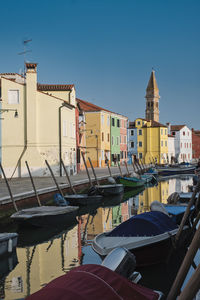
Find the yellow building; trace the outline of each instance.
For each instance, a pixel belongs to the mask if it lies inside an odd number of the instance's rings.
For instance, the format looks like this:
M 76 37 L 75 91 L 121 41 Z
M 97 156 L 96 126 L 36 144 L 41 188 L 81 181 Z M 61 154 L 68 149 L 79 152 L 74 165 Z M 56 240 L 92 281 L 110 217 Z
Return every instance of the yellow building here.
M 70 173 L 76 173 L 76 146 L 75 123 L 75 117 L 76 97 L 74 85 L 58 85 L 38 84 L 37 79 L 37 63 L 26 63 L 26 74 L 25 78 L 17 74 L 13 73 L 0 74 L 1 104 L 1 114 L 3 111 L 3 119 L 0 120 L 1 137 L 0 146 L 0 160 L 8 177 L 27 176 L 27 169 L 25 163 L 27 161 L 34 176 L 43 176 L 48 174 L 45 160 L 47 160 L 52 167 L 55 174 L 62 174 L 61 161 L 61 157 Z M 18 118 L 13 117 L 14 110 L 17 112 Z
M 106 156 L 110 161 L 110 116 L 111 112 L 86 101 L 79 99 L 77 99 L 80 108 L 84 111 L 85 115 L 85 120 L 86 150 L 86 158 L 90 157 L 91 160 L 94 167 L 104 167 L 106 163 L 105 162 Z M 88 167 L 90 166 L 88 160 L 86 159 Z
M 164 125 L 152 120 L 147 121 L 147 120 L 140 118 L 139 118 L 135 120 L 135 126 L 137 129 L 137 146 L 138 158 L 142 160 L 144 164 L 148 164 L 151 162 L 156 162 L 161 164 L 167 162 L 168 152 L 168 135 L 167 126 Z

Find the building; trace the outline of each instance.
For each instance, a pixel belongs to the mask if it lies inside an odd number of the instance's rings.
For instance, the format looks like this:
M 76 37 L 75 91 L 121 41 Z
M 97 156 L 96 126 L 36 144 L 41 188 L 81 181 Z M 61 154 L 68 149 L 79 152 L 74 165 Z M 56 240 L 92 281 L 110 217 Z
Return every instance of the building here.
M 175 136 L 171 134 L 171 124 L 169 123 L 166 124 L 168 128 L 168 163 L 172 164 L 175 163 L 176 160 L 175 155 Z
M 171 130 L 170 128 L 171 133 L 175 138 L 175 155 L 176 159 L 179 163 L 182 162 L 190 162 L 192 159 L 192 131 L 185 125 L 171 125 Z
M 90 157 L 91 160 L 94 167 L 105 167 L 107 159 L 111 165 L 115 165 L 117 161 L 127 160 L 127 122 L 128 118 L 126 117 L 108 110 L 81 99 L 77 99 L 78 104 L 80 108 L 84 113 L 85 117 L 85 127 L 86 149 L 86 157 Z M 86 159 L 88 167 L 90 166 L 88 161 Z
M 133 156 L 138 157 L 137 146 L 137 128 L 135 126 L 135 122 L 129 122 L 129 125 L 127 130 L 128 142 L 128 164 L 132 164 L 133 162 Z
M 26 63 L 26 77 L 24 78 L 19 75 L 14 73 L 0 74 L 1 108 L 4 118 L 0 120 L 1 140 L 0 148 L 1 160 L 6 176 L 11 177 L 24 176 L 28 175 L 25 163 L 27 160 L 33 176 L 44 176 L 49 174 L 45 161 L 46 159 L 52 167 L 53 171 L 58 175 L 62 175 L 61 158 L 71 175 L 76 172 L 76 147 L 75 124 L 75 109 L 76 105 L 75 98 L 75 88 L 73 84 L 52 85 L 46 84 L 39 84 L 37 81 L 37 63 Z M 13 111 L 16 111 L 18 118 L 13 117 Z
M 135 120 L 135 126 L 137 129 L 137 147 L 138 157 L 143 163 L 148 164 L 152 162 L 161 164 L 167 162 L 168 152 L 168 137 L 167 126 L 152 120 L 147 121 L 141 118 L 139 118 Z
M 192 127 L 192 158 L 196 160 L 200 159 L 200 130 L 194 130 Z

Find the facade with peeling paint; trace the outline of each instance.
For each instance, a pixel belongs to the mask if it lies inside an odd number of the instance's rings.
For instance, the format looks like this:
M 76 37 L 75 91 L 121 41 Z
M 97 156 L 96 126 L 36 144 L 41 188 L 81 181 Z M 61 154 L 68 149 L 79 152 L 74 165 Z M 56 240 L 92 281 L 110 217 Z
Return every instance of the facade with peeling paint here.
M 27 168 L 24 161 L 27 161 L 33 176 L 41 176 L 50 175 L 45 161 L 46 159 L 50 165 L 55 175 L 60 175 L 63 171 L 61 167 L 61 158 L 70 174 L 76 173 L 76 146 L 75 121 L 76 95 L 74 85 L 57 85 L 39 84 L 37 81 L 37 64 L 33 63 L 26 63 L 26 77 L 24 78 L 17 74 L 13 73 L 0 74 L 1 107 L 4 111 L 3 117 L 0 121 L 1 137 L 0 151 L 1 162 L 7 177 L 13 177 L 28 176 Z M 14 119 L 13 110 L 17 111 L 18 117 Z

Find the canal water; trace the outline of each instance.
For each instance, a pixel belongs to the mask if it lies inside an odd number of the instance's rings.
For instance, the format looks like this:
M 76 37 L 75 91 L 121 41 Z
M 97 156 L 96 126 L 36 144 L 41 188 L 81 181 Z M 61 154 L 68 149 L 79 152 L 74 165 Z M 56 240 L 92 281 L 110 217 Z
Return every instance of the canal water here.
M 148 187 L 143 190 L 125 192 L 123 196 L 109 199 L 104 207 L 100 207 L 82 208 L 79 212 L 77 217 L 73 219 L 68 227 L 64 228 L 58 228 L 18 229 L 19 239 L 16 254 L 5 260 L 0 261 L 0 299 L 10 300 L 24 298 L 40 289 L 52 280 L 66 273 L 71 269 L 82 264 L 101 264 L 101 259 L 93 250 L 91 246 L 92 241 L 97 234 L 110 230 L 114 227 L 137 213 L 147 212 L 152 201 L 157 200 L 163 203 L 167 203 L 167 198 L 174 192 L 188 192 L 188 185 L 192 185 L 192 176 L 183 176 L 174 178 L 166 178 L 159 182 L 156 186 Z M 184 250 L 173 261 L 169 261 L 168 264 L 155 266 L 141 270 L 142 279 L 139 283 L 148 287 L 163 291 L 166 295 L 169 290 L 181 261 L 185 254 Z

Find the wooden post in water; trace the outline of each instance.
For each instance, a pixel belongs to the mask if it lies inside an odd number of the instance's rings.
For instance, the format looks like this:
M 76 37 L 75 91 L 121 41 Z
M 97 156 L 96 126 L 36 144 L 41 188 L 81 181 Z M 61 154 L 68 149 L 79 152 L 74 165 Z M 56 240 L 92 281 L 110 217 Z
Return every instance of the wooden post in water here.
M 99 185 L 99 184 L 95 171 L 91 160 L 89 156 L 88 158 L 89 162 L 92 169 L 93 174 L 95 178 L 97 185 Z
M 190 268 L 192 264 L 197 251 L 200 246 L 200 226 L 199 226 L 194 236 L 186 255 L 184 259 L 178 272 L 174 282 L 168 295 L 166 299 L 167 300 L 176 300 L 178 295 L 180 294 L 180 291 L 184 281 Z
M 2 172 L 7 186 L 10 196 L 11 199 L 14 207 L 17 212 L 18 210 L 18 208 L 17 207 L 11 191 L 9 184 L 7 179 L 3 168 L 0 162 L 0 168 Z
M 190 211 L 190 210 L 194 203 L 196 196 L 197 193 L 200 189 L 200 180 L 199 180 L 192 194 L 192 196 L 187 206 L 187 208 L 181 221 L 181 223 L 175 237 L 175 242 L 177 243 L 179 239 L 182 232 L 184 226 L 188 218 Z
M 48 167 L 52 177 L 56 185 L 58 190 L 64 199 L 64 196 L 61 189 L 58 184 L 55 177 L 49 164 L 47 160 L 45 160 L 45 164 L 46 163 Z
M 29 166 L 27 161 L 25 161 L 26 166 L 30 177 L 31 181 L 35 194 L 37 201 L 39 206 L 41 206 L 41 204 L 37 191 L 33 180 Z
M 191 300 L 195 299 L 195 297 L 200 288 L 200 279 L 199 281 L 200 275 L 200 265 L 198 265 L 198 266 L 194 273 L 191 277 L 186 285 L 178 298 L 178 300 Z
M 112 177 L 111 168 L 110 170 L 109 162 L 107 162 L 107 166 L 109 171 L 110 177 Z
M 63 167 L 65 174 L 68 180 L 68 182 L 73 193 L 74 194 L 76 194 L 76 192 L 72 184 L 69 176 L 63 161 L 61 158 L 61 163 Z
M 83 160 L 85 166 L 89 181 L 91 187 L 93 187 L 93 186 L 90 175 L 88 169 L 85 159 L 84 153 L 82 151 L 81 153 Z
M 137 174 L 137 171 L 135 163 L 132 161 L 133 168 L 135 173 Z
M 123 177 L 122 171 L 121 168 L 119 161 L 118 160 L 118 165 L 121 177 Z
M 127 172 L 128 176 L 130 176 L 130 173 L 128 169 L 127 162 L 125 160 L 124 162 Z

